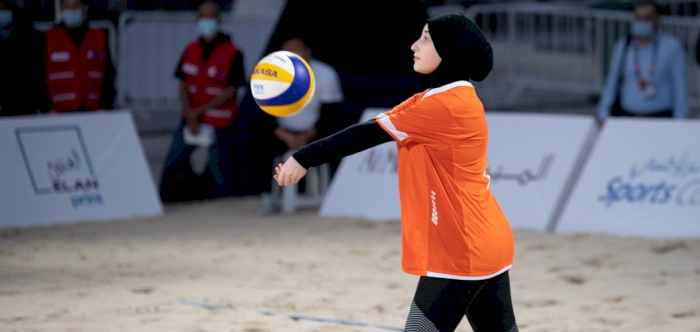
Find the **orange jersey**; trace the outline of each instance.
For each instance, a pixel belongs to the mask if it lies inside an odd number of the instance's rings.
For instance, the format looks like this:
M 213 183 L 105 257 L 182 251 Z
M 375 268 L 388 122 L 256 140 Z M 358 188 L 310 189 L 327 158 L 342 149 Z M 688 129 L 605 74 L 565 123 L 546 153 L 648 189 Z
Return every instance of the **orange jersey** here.
M 513 260 L 514 242 L 511 226 L 490 190 L 490 179 L 487 173 L 487 156 L 488 130 L 483 106 L 472 85 L 465 81 L 459 81 L 415 95 L 389 111 L 376 117 L 376 121 L 394 138 L 398 147 L 398 167 L 402 223 L 403 270 L 411 274 L 452 279 L 473 280 L 488 279 L 510 269 Z

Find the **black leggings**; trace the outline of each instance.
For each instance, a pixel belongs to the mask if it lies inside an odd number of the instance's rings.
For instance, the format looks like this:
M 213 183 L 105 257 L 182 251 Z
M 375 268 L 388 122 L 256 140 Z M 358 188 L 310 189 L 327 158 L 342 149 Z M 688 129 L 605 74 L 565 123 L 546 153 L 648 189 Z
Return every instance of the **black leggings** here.
M 416 332 L 431 332 L 454 331 L 464 316 L 466 316 L 474 332 L 518 332 L 512 305 L 508 272 L 507 271 L 491 279 L 470 281 L 425 277 L 420 278 L 406 324 L 405 331 Z

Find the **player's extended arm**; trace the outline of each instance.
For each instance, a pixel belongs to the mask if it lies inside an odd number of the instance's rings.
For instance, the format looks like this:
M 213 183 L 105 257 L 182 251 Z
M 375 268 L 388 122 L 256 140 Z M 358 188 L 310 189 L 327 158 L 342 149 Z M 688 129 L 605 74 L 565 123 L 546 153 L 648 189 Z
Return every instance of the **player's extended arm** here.
M 342 158 L 386 142 L 394 140 L 374 119 L 351 126 L 335 134 L 305 146 L 293 154 L 294 159 L 303 167 L 307 169 L 311 167 L 319 166 L 333 160 Z
M 391 136 L 383 130 L 375 120 L 369 120 L 369 121 L 351 126 L 333 135 L 305 146 L 296 152 L 286 161 L 284 165 L 280 164 L 276 169 L 276 174 L 274 177 L 280 186 L 286 186 L 296 183 L 305 175 L 308 168 L 321 165 L 332 160 L 344 157 L 383 143 L 393 140 Z

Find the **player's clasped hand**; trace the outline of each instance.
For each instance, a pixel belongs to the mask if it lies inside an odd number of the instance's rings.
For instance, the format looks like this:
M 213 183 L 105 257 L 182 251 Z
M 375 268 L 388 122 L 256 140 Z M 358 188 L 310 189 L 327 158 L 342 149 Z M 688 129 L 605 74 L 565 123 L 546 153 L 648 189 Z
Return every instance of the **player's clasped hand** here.
M 275 168 L 276 174 L 274 178 L 280 186 L 286 186 L 294 184 L 300 181 L 300 179 L 304 177 L 307 172 L 307 170 L 302 166 L 291 156 L 284 164 L 280 164 Z

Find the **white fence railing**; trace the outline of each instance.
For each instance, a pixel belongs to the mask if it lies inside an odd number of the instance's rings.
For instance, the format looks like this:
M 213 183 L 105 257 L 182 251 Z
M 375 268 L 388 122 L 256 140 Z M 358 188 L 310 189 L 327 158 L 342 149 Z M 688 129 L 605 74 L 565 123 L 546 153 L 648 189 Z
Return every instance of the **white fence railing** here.
M 119 22 L 119 56 L 117 86 L 117 103 L 123 108 L 133 109 L 138 127 L 153 130 L 172 127 L 173 123 L 179 121 L 178 115 L 181 107 L 178 91 L 178 82 L 174 75 L 176 67 L 186 46 L 198 37 L 196 33 L 196 12 L 127 11 L 121 14 Z M 271 32 L 276 24 L 277 17 L 252 16 L 231 18 L 225 14 L 222 18 L 222 31 L 230 35 L 244 55 L 244 65 L 247 76 L 251 72 L 266 45 Z
M 700 6 L 700 2 L 693 0 L 656 0 L 656 4 L 661 7 L 667 10 L 669 15 L 689 16 L 693 15 L 698 17 Z
M 490 108 L 519 105 L 534 100 L 542 104 L 563 100 L 567 101 L 566 96 L 591 96 L 599 94 L 602 89 L 613 46 L 617 39 L 626 36 L 633 17 L 629 12 L 589 9 L 577 5 L 511 4 L 474 5 L 468 8 L 453 6 L 448 11 L 461 10 L 480 25 L 494 47 L 496 61 L 493 72 L 485 81 L 478 83 L 481 97 Z M 172 127 L 180 108 L 177 81 L 173 76 L 176 65 L 186 45 L 195 38 L 195 12 L 126 11 L 120 16 L 118 38 L 109 38 L 117 44 L 112 51 L 117 50 L 117 103 L 119 107 L 133 109 L 139 128 Z M 276 17 L 251 17 L 237 18 L 223 17 L 223 30 L 232 34 L 234 41 L 245 54 L 245 70 L 249 73 L 266 46 L 276 22 Z M 700 69 L 695 61 L 695 48 L 700 30 L 700 19 L 664 16 L 660 29 L 678 38 L 686 49 L 690 100 L 691 106 L 700 107 Z
M 486 36 L 492 43 L 496 61 L 494 73 L 481 84 L 486 90 L 498 88 L 508 105 L 514 105 L 527 88 L 579 94 L 596 95 L 602 90 L 614 43 L 620 38 L 626 37 L 633 18 L 632 13 L 607 10 L 596 10 L 570 6 L 531 4 L 492 4 L 471 6 L 464 13 L 480 25 Z M 663 17 L 660 29 L 679 39 L 686 51 L 690 105 L 700 108 L 700 69 L 695 59 L 695 48 L 700 30 L 700 20 L 682 17 Z

